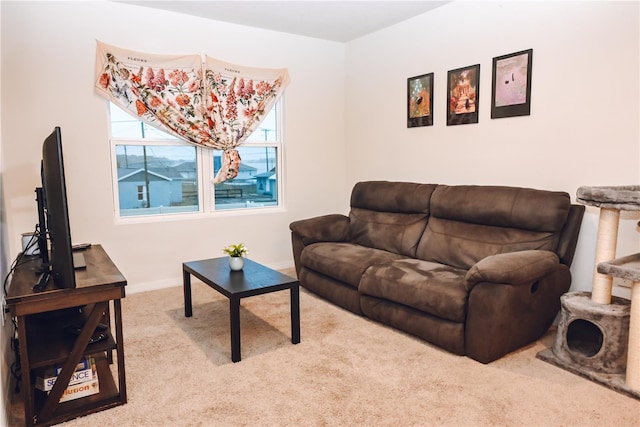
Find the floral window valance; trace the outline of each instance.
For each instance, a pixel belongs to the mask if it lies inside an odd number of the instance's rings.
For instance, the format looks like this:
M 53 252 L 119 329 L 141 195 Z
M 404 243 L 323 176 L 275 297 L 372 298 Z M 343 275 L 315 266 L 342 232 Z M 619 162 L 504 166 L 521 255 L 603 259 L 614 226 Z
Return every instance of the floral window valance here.
M 261 123 L 290 82 L 287 70 L 250 67 L 232 64 L 206 56 L 203 61 L 201 55 L 161 55 L 136 52 L 111 46 L 98 41 L 96 59 L 96 92 L 144 122 L 190 143 L 223 151 L 222 166 L 214 180 L 215 184 L 237 176 L 240 161 L 240 157 L 236 149 Z

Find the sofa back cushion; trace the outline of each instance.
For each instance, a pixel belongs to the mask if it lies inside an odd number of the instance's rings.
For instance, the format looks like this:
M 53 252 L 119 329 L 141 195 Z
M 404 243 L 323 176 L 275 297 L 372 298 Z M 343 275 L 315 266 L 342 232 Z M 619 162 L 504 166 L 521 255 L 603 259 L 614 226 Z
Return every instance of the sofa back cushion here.
M 437 262 L 456 267 L 467 269 L 485 257 L 502 253 L 534 249 L 556 251 L 561 231 L 568 217 L 570 206 L 570 198 L 567 193 L 514 187 L 482 186 L 450 186 L 440 185 L 434 190 L 431 200 L 430 211 L 431 217 L 417 248 L 416 257 L 424 260 Z
M 431 195 L 437 186 L 433 184 L 423 184 L 403 182 L 369 181 L 358 183 L 354 186 L 351 197 L 351 204 L 349 234 L 352 243 L 414 257 L 418 243 L 423 233 L 429 217 L 429 207 Z

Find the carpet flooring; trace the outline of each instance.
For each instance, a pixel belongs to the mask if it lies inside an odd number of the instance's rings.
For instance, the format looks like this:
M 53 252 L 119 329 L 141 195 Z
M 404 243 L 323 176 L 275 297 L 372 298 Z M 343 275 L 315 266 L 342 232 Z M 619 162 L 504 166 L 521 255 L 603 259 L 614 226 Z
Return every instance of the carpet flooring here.
M 185 318 L 181 286 L 129 295 L 123 301 L 124 337 L 128 404 L 66 422 L 65 426 L 610 426 L 640 426 L 640 402 L 537 359 L 535 354 L 553 344 L 553 330 L 537 342 L 488 365 L 484 365 L 465 357 L 453 355 L 416 338 L 340 309 L 306 291 L 301 291 L 301 343 L 291 344 L 288 292 L 284 291 L 243 299 L 241 309 L 242 360 L 236 364 L 230 361 L 230 349 L 228 300 L 199 281 L 193 280 L 193 317 Z M 12 406 L 13 415 L 22 411 Z

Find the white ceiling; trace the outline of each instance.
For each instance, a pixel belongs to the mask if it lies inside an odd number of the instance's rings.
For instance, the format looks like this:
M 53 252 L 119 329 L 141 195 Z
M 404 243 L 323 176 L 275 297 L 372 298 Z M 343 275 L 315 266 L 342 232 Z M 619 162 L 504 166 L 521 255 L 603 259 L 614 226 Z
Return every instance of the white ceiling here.
M 334 0 L 318 1 L 291 0 L 287 1 L 154 1 L 132 1 L 114 0 L 123 3 L 183 13 L 210 19 L 334 41 L 346 42 L 379 30 L 423 13 L 447 3 L 448 1 L 341 1 Z

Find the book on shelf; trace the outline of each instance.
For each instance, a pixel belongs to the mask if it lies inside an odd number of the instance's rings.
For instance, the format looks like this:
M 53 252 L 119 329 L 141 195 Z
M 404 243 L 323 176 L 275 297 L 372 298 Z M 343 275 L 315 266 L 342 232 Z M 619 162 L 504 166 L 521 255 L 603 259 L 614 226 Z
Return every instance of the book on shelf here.
M 88 396 L 99 393 L 99 384 L 97 376 L 92 380 L 77 384 L 68 386 L 61 397 L 59 401 L 60 403 Z
M 90 356 L 83 359 L 77 366 L 69 381 L 67 389 L 63 397 L 67 395 L 67 391 L 81 384 L 95 382 L 96 386 L 91 388 L 97 388 L 97 384 L 98 379 L 96 369 L 95 360 Z M 35 386 L 37 389 L 48 393 L 53 387 L 62 369 L 62 366 L 55 366 L 45 370 L 41 375 L 37 376 Z

